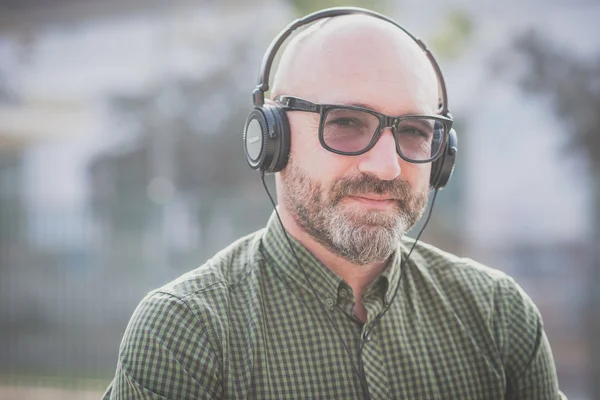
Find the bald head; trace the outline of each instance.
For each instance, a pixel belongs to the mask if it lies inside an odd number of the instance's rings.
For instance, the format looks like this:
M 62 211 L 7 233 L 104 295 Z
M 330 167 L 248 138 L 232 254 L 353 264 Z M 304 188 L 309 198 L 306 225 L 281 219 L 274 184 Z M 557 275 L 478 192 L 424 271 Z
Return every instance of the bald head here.
M 435 112 L 438 100 L 438 88 L 436 76 L 428 59 L 416 43 L 407 35 L 389 22 L 365 15 L 356 14 L 331 18 L 317 22 L 292 39 L 283 54 L 273 82 L 272 96 L 286 94 L 306 98 L 316 102 L 353 103 L 378 103 L 389 112 Z M 415 110 L 403 110 L 409 108 Z

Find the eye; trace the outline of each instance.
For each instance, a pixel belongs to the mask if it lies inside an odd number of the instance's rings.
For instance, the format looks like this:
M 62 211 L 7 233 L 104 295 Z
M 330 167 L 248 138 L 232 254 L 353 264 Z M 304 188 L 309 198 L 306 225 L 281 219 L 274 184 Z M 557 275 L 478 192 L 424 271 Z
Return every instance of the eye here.
M 351 118 L 338 118 L 336 119 L 330 122 L 330 123 L 343 127 L 350 127 L 350 128 L 354 127 L 358 127 L 362 126 L 362 125 L 361 121 Z
M 408 138 L 430 141 L 435 135 L 436 127 L 436 121 L 432 119 L 428 118 L 412 118 L 401 122 L 397 129 L 399 135 Z
M 421 138 L 427 139 L 431 138 L 431 133 L 423 130 L 412 127 L 406 127 L 404 128 L 399 130 L 399 134 L 407 136 L 411 136 Z

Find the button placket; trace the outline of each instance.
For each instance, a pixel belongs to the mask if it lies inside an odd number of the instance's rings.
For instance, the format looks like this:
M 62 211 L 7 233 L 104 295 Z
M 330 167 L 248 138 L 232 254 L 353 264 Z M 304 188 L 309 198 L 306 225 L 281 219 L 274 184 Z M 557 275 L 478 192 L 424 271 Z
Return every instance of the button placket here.
M 329 297 L 328 296 L 325 300 L 325 304 L 330 308 L 332 308 L 335 304 L 335 300 L 333 298 Z
M 370 342 L 373 338 L 373 333 L 371 329 L 366 327 L 362 333 L 361 336 L 363 342 Z
M 362 335 L 364 348 L 363 346 L 362 357 L 365 373 L 369 386 L 371 397 L 373 399 L 387 399 L 391 398 L 390 387 L 387 373 L 384 369 L 382 374 L 382 367 L 385 368 L 385 358 L 380 345 L 377 341 L 374 333 L 369 332 L 369 328 L 366 328 Z

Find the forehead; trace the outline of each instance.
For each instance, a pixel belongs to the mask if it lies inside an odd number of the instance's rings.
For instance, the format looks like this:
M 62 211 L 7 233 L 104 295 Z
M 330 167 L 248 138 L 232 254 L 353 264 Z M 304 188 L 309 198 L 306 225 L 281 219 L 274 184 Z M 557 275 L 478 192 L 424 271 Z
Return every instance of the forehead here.
M 340 104 L 359 103 L 366 104 L 378 111 L 390 114 L 399 114 L 417 112 L 435 112 L 437 105 L 437 80 L 432 67 L 422 50 L 414 41 L 398 28 L 387 22 L 364 16 L 346 16 L 331 19 L 308 31 L 294 47 L 296 70 L 292 78 L 297 81 L 296 90 L 304 93 L 298 93 L 318 102 Z

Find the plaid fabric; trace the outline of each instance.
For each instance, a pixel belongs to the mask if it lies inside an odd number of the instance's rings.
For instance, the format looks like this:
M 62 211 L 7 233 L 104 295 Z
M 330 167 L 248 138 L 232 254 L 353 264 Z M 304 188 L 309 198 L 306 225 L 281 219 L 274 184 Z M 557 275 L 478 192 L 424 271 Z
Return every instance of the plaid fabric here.
M 266 229 L 237 241 L 197 269 L 146 296 L 135 310 L 121 343 L 115 378 L 105 393 L 104 399 L 382 399 L 509 399 L 546 400 L 564 398 L 559 391 L 553 359 L 538 310 L 518 285 L 506 275 L 467 259 L 461 259 L 422 243 L 417 244 L 408 262 L 400 268 L 401 254 L 405 254 L 413 242 L 407 238 L 382 275 L 370 286 L 363 299 L 369 316 L 365 324 L 359 322 L 352 314 L 354 301 L 352 289 L 291 237 L 301 268 L 297 263 L 276 217 L 271 217 Z M 375 319 L 391 301 L 390 308 L 380 320 Z M 362 391 L 367 381 L 368 395 Z

